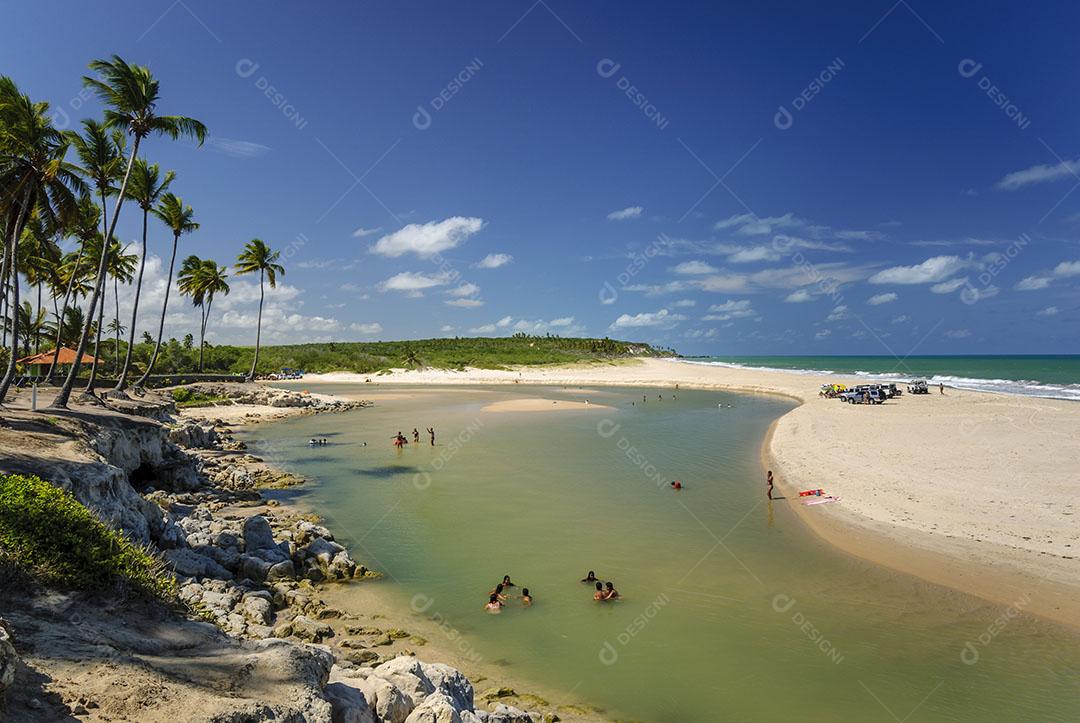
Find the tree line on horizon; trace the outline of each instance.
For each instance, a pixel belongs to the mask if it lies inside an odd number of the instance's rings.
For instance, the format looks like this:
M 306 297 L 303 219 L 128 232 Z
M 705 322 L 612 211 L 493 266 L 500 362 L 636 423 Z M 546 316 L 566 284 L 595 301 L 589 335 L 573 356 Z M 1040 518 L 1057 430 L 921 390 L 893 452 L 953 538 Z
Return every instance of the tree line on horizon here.
M 165 171 L 139 154 L 145 140 L 153 136 L 194 139 L 200 146 L 206 138 L 206 127 L 193 117 L 159 114 L 160 84 L 147 67 L 130 64 L 116 54 L 107 60 L 94 60 L 87 66 L 95 74 L 81 79 L 105 107 L 100 118 L 84 118 L 78 131 L 57 128 L 46 101 L 32 101 L 8 76 L 0 76 L 0 224 L 4 235 L 0 250 L 0 330 L 5 364 L 0 394 L 2 404 L 16 378 L 17 358 L 51 350 L 53 354 L 46 377 L 53 381 L 61 371 L 57 359 L 63 345 L 75 349 L 75 361 L 67 371 L 53 406 L 66 407 L 76 383 L 82 383 L 83 357 L 94 347 L 84 391 L 92 393 L 108 360 L 102 358 L 109 336 L 116 392 L 146 384 L 162 355 L 164 327 L 180 238 L 200 228 L 193 209 L 171 190 L 177 172 Z M 136 345 L 135 338 L 151 216 L 165 226 L 172 240 L 166 288 L 156 338 L 144 332 L 142 345 Z M 180 263 L 176 288 L 200 310 L 198 369 L 203 370 L 206 332 L 214 299 L 229 294 L 229 267 L 191 254 Z M 273 287 L 284 272 L 279 253 L 258 238 L 245 245 L 231 268 L 236 275 L 259 274 L 260 296 L 254 354 L 247 375 L 253 378 L 258 364 L 265 283 Z M 115 230 L 126 200 L 142 211 L 141 251 L 136 255 L 116 239 Z M 131 301 L 130 323 L 120 317 L 121 286 Z M 115 308 L 106 310 L 106 287 L 111 283 Z M 23 282 L 35 301 L 19 299 Z M 133 358 L 138 347 L 144 347 L 145 360 Z M 63 251 L 64 241 L 75 244 L 73 251 Z

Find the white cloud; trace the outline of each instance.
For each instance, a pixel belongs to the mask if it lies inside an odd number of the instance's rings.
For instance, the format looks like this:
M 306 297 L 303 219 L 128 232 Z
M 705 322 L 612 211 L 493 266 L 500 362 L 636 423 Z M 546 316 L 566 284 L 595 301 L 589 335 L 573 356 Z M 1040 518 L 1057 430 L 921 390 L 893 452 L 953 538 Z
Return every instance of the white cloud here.
M 474 265 L 475 268 L 486 269 L 495 269 L 510 263 L 513 259 L 513 255 L 502 253 L 494 253 L 486 256 Z
M 513 322 L 513 318 L 509 315 L 502 318 L 494 324 L 498 327 L 503 328 L 507 327 Z
M 487 324 L 476 327 L 470 328 L 468 332 L 475 334 L 490 334 L 496 332 L 496 326 L 493 324 Z
M 956 278 L 933 285 L 930 289 L 934 294 L 948 294 L 953 292 L 962 287 L 969 282 L 967 276 Z
M 777 217 L 758 217 L 752 214 L 738 214 L 714 223 L 714 230 L 723 230 L 736 227 L 737 233 L 744 235 L 766 235 L 772 233 L 774 229 L 800 226 L 804 224 L 802 220 L 795 218 L 791 212 Z
M 822 329 L 815 334 L 815 339 L 823 339 L 831 335 L 831 330 L 827 329 Z
M 1014 191 L 1029 185 L 1055 181 L 1071 177 L 1076 177 L 1080 168 L 1080 160 L 1075 161 L 1066 161 L 1056 164 L 1037 165 L 1026 169 L 1010 173 L 1003 177 L 996 185 L 998 189 L 1010 191 Z
M 360 238 L 366 237 L 378 233 L 382 230 L 382 227 L 367 229 L 363 227 L 358 227 L 352 234 L 353 237 Z
M 377 321 L 372 323 L 353 323 L 348 327 L 353 331 L 365 335 L 372 335 L 380 333 L 384 328 Z
M 413 253 L 422 258 L 429 258 L 444 251 L 457 247 L 469 237 L 480 231 L 484 224 L 481 218 L 456 216 L 437 222 L 433 221 L 423 224 L 410 224 L 395 232 L 381 237 L 370 250 L 375 253 L 392 258 L 396 258 L 408 253 Z
M 784 300 L 787 303 L 803 303 L 812 301 L 813 297 L 809 292 L 804 289 L 799 289 L 788 295 Z
M 1050 316 L 1057 315 L 1060 310 L 1055 306 L 1049 306 L 1037 312 L 1037 316 Z
M 457 328 L 451 325 L 444 325 L 440 327 L 440 331 L 444 333 L 447 333 L 452 332 Z
M 671 306 L 679 308 L 692 307 L 696 306 L 697 301 L 690 299 L 682 299 L 680 300 L 674 301 Z
M 872 296 L 867 302 L 870 305 L 879 305 L 893 302 L 898 299 L 898 294 L 890 292 Z
M 635 315 L 621 314 L 611 325 L 612 329 L 650 327 L 660 327 L 669 328 L 686 319 L 683 315 L 671 313 L 668 309 L 662 309 L 656 312 L 643 312 Z
M 455 298 L 457 299 L 444 300 L 444 304 L 451 306 L 462 308 L 476 308 L 484 305 L 484 301 L 479 299 L 467 298 Z
M 445 292 L 448 295 L 454 297 L 469 297 L 477 295 L 480 291 L 480 287 L 478 285 L 471 283 L 464 283 L 456 287 Z
M 957 339 L 962 339 L 967 338 L 971 336 L 971 332 L 966 329 L 958 329 L 956 330 L 948 330 L 944 332 L 944 336 L 948 338 Z
M 206 142 L 207 147 L 236 158 L 253 158 L 261 156 L 272 149 L 267 146 L 247 141 L 217 137 L 211 137 Z
M 692 283 L 703 291 L 723 293 L 734 293 L 746 291 L 748 287 L 748 278 L 742 275 L 730 274 L 721 274 L 707 277 L 693 281 Z
M 422 290 L 449 284 L 453 276 L 447 272 L 430 275 L 412 272 L 402 272 L 379 283 L 377 288 L 382 292 L 395 291 L 415 295 L 420 294 Z
M 1015 290 L 1026 291 L 1039 290 L 1047 288 L 1052 281 L 1051 277 L 1033 275 L 1024 278 L 1014 286 Z
M 554 328 L 559 328 L 568 327 L 572 325 L 574 321 L 574 317 L 561 317 L 563 318 L 552 319 L 549 323 L 550 326 Z
M 783 257 L 776 249 L 765 246 L 755 246 L 740 249 L 728 256 L 728 260 L 732 263 L 752 263 L 762 261 L 775 261 Z
M 644 209 L 640 206 L 634 206 L 611 212 L 607 216 L 607 220 L 619 221 L 639 218 L 642 214 Z
M 746 299 L 739 300 L 729 300 L 721 304 L 714 304 L 709 307 L 709 314 L 703 317 L 701 321 L 727 321 L 731 319 L 756 316 L 756 312 L 752 308 L 751 301 Z
M 826 318 L 826 322 L 836 322 L 847 318 L 847 313 L 848 307 L 845 305 L 837 305 Z
M 910 316 L 904 315 L 894 317 L 891 322 L 893 324 L 900 324 L 905 323 L 911 320 Z
M 718 269 L 702 261 L 696 260 L 681 263 L 669 269 L 674 273 L 685 275 L 699 275 L 716 273 Z
M 1080 275 L 1080 261 L 1067 261 L 1058 264 L 1053 271 L 1054 276 L 1061 277 L 1070 277 Z
M 898 266 L 883 270 L 870 277 L 868 281 L 872 284 L 919 284 L 943 281 L 958 271 L 969 266 L 970 262 L 957 256 L 938 256 L 929 258 L 918 264 L 910 266 Z

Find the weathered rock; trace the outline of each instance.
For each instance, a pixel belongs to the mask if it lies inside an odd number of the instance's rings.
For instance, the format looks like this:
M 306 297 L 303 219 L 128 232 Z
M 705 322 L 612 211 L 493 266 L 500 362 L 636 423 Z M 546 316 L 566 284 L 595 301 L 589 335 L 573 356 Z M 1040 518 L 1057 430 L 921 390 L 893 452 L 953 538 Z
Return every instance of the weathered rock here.
M 277 544 L 274 539 L 271 527 L 265 517 L 256 515 L 248 518 L 244 523 L 243 527 L 244 549 L 248 554 L 261 550 L 272 548 L 276 549 Z
M 416 705 L 411 698 L 389 681 L 377 675 L 370 669 L 360 669 L 355 677 L 347 677 L 354 671 L 339 671 L 337 675 L 332 675 L 331 680 L 340 680 L 360 690 L 364 695 L 369 705 L 376 715 L 378 720 L 387 723 L 403 723 Z
M 0 710 L 2 710 L 3 699 L 6 692 L 13 683 L 19 658 L 11 641 L 12 637 L 7 623 L 0 617 Z
M 166 561 L 178 574 L 186 577 L 228 579 L 233 577 L 232 573 L 210 557 L 198 553 L 191 549 L 179 548 L 164 551 L 163 555 Z
M 427 697 L 421 704 L 414 709 L 406 719 L 405 723 L 462 723 L 461 717 L 450 698 L 441 692 L 435 692 Z
M 344 653 L 343 658 L 349 662 L 358 665 L 365 665 L 379 660 L 380 656 L 374 651 L 367 649 L 352 649 Z
M 342 682 L 331 682 L 326 685 L 323 692 L 331 704 L 333 711 L 333 723 L 375 723 L 375 716 L 364 695 L 360 690 Z
M 263 596 L 255 593 L 246 594 L 236 609 L 250 623 L 261 625 L 268 625 L 271 619 L 272 612 L 272 608 L 270 600 Z
M 487 718 L 488 723 L 539 723 L 540 719 L 538 715 L 535 719 L 528 713 L 517 708 L 500 703 L 496 705 L 493 711 Z
M 298 615 L 291 622 L 291 635 L 305 641 L 316 643 L 328 638 L 333 637 L 334 631 L 328 624 L 317 621 L 302 615 Z

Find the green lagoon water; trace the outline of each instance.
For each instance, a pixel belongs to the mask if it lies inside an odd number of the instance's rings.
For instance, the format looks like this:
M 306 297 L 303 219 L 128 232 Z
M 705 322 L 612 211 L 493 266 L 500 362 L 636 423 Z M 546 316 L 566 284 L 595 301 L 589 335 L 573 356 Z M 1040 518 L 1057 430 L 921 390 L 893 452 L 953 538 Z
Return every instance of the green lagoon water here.
M 296 418 L 245 432 L 260 454 L 316 480 L 298 491 L 367 565 L 388 574 L 382 589 L 407 620 L 439 616 L 463 636 L 451 646 L 506 669 L 514 677 L 603 708 L 612 717 L 648 721 L 1051 721 L 1080 720 L 1080 634 L 1022 613 L 1000 629 L 992 623 L 1006 609 L 895 573 L 831 550 L 811 536 L 789 508 L 796 500 L 765 501 L 759 450 L 766 429 L 791 406 L 780 399 L 685 390 L 658 402 L 656 389 L 462 388 L 438 391 L 364 386 L 363 392 L 376 406 L 343 414 Z M 505 573 L 532 590 L 537 603 L 530 610 L 512 607 L 495 616 L 482 611 L 487 593 Z M 528 397 L 556 400 L 590 399 L 593 409 L 544 413 L 491 413 L 481 409 L 494 401 Z M 589 587 L 577 581 L 590 569 L 615 582 L 624 599 L 614 604 L 594 604 Z M 439 442 L 392 449 L 391 435 L 435 425 Z M 330 446 L 308 448 L 312 436 L 327 436 Z M 678 493 L 664 484 L 675 478 L 686 486 Z M 345 392 L 345 386 L 321 385 L 318 391 Z

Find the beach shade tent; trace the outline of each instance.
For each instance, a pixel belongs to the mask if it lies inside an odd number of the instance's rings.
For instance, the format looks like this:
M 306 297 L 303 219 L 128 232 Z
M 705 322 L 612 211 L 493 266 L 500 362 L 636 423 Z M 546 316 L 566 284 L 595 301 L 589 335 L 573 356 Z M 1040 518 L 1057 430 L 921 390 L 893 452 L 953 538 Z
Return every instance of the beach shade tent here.
M 44 352 L 17 360 L 17 364 L 21 364 L 28 368 L 32 368 L 40 375 L 41 370 L 52 364 L 55 350 Z M 74 364 L 76 357 L 76 351 L 66 347 L 61 347 L 57 356 L 57 365 L 61 367 Z M 82 364 L 86 365 L 101 362 L 94 357 L 84 353 L 82 357 Z

